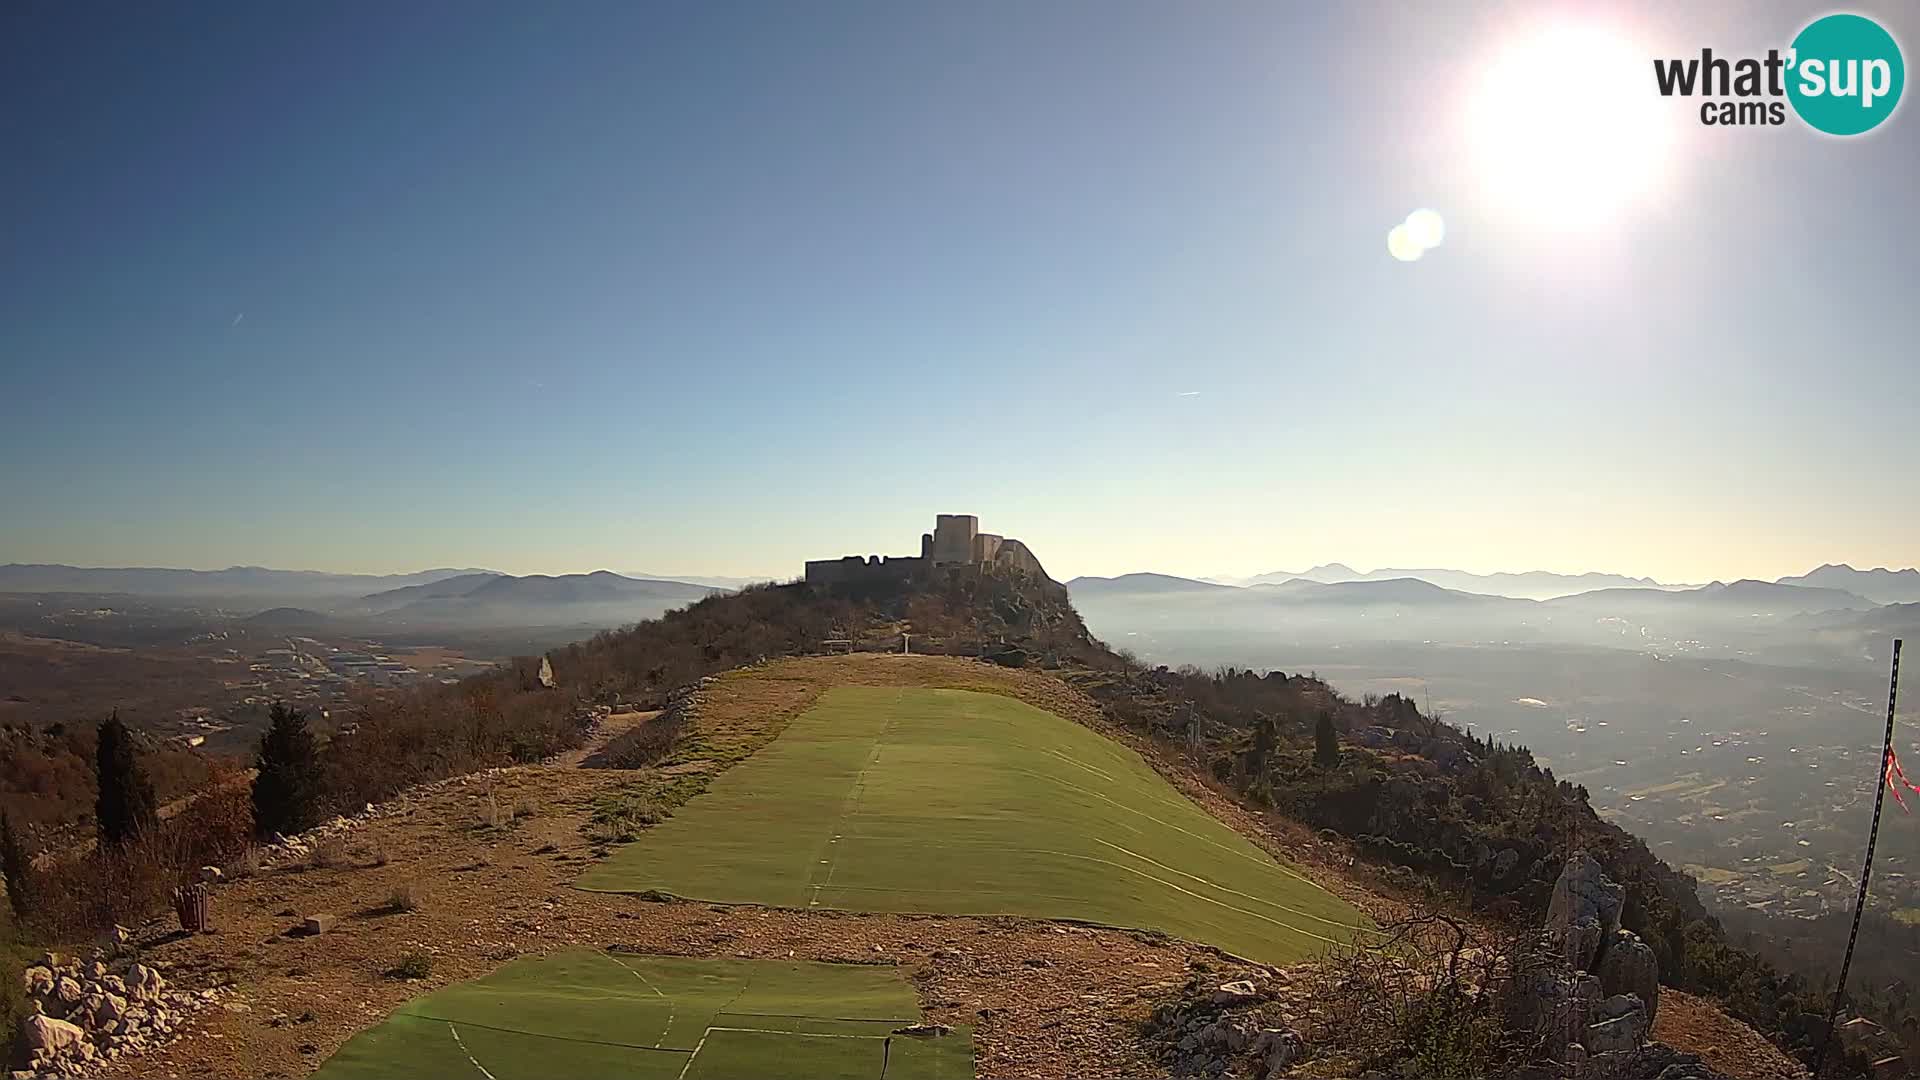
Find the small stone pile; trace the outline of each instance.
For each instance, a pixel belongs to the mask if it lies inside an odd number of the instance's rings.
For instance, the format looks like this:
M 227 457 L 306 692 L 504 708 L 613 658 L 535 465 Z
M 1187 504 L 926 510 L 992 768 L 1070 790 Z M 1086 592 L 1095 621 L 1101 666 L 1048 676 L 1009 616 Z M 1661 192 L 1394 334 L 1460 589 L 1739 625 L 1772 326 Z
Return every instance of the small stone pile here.
M 1148 1025 L 1148 1040 L 1158 1045 L 1160 1059 L 1177 1077 L 1227 1077 L 1268 1080 L 1282 1076 L 1304 1053 L 1305 1043 L 1293 1026 L 1293 1017 L 1280 999 L 1281 984 L 1260 985 L 1251 980 L 1237 980 L 1209 987 L 1197 982 L 1190 984 L 1180 1000 L 1160 1005 Z
M 25 1056 L 11 1076 L 16 1080 L 45 1076 L 58 1077 L 92 1075 L 101 1063 L 129 1054 L 138 1054 L 169 1041 L 189 1013 L 208 1006 L 217 994 L 210 990 L 194 994 L 170 989 L 158 969 L 128 960 L 80 962 L 50 952 L 21 975 L 27 1010 L 20 1022 L 16 1045 Z

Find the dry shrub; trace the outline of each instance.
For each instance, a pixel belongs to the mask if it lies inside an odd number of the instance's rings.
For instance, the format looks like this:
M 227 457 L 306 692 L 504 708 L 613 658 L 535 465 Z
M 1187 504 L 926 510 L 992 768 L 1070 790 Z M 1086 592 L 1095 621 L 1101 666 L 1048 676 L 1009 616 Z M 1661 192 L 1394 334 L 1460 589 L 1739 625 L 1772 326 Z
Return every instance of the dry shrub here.
M 1511 936 L 1427 907 L 1382 926 L 1382 932 L 1367 943 L 1337 948 L 1309 970 L 1308 991 L 1318 1020 L 1308 1037 L 1309 1044 L 1336 1053 L 1357 1069 L 1413 1068 L 1416 1075 L 1434 1080 L 1468 1080 L 1493 1074 L 1524 1056 L 1529 1039 L 1507 1029 L 1506 1019 L 1520 947 Z
M 234 880 L 244 880 L 258 874 L 264 863 L 264 851 L 258 844 L 248 843 L 228 865 L 226 869 L 228 877 Z
M 330 836 L 317 841 L 309 854 L 309 867 L 317 869 L 330 869 L 346 865 L 349 860 L 347 846 L 344 839 L 338 836 Z
M 429 978 L 433 970 L 432 957 L 424 952 L 415 950 L 402 955 L 393 967 L 383 973 L 389 978 L 409 980 Z
M 35 873 L 32 927 L 53 940 L 84 940 L 101 928 L 117 923 L 135 924 L 168 905 L 174 887 L 196 879 L 199 866 L 225 866 L 249 848 L 252 834 L 251 801 L 245 785 L 223 785 L 195 800 L 178 814 L 123 845 L 102 847 L 78 857 L 59 860 Z
M 373 842 L 370 853 L 371 863 L 375 868 L 388 866 L 392 860 L 391 850 L 384 838 Z
M 410 913 L 418 910 L 424 905 L 424 895 L 420 886 L 413 882 L 407 882 L 396 886 L 388 895 L 387 910 L 398 913 Z

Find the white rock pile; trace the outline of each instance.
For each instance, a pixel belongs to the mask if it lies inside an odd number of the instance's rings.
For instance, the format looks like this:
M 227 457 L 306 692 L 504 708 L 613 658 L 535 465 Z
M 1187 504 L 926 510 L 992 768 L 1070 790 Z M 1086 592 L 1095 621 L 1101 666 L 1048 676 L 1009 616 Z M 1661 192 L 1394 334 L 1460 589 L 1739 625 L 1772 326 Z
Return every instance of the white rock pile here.
M 24 1068 L 13 1071 L 12 1079 L 93 1075 L 102 1063 L 128 1054 L 138 1054 L 169 1041 L 188 1015 L 212 1003 L 218 994 L 210 989 L 196 994 L 171 989 L 156 968 L 129 960 L 80 962 L 50 952 L 21 975 L 27 1010 L 20 1022 L 17 1045 L 26 1056 Z

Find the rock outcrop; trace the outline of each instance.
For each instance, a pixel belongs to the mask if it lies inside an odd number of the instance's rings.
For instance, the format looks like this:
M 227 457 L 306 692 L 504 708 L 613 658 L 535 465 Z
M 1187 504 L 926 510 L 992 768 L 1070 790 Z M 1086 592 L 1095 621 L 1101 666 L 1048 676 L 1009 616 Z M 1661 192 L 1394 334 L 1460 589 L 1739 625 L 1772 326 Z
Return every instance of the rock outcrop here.
M 1582 1080 L 1725 1080 L 1695 1058 L 1650 1040 L 1659 997 L 1659 975 L 1656 955 L 1635 933 L 1620 927 L 1623 889 L 1607 877 L 1598 862 L 1583 850 L 1569 858 L 1554 888 L 1547 919 L 1529 967 L 1515 975 L 1520 980 L 1513 1023 L 1535 1034 L 1541 1047 L 1535 1063 L 1514 1074 L 1509 1080 L 1548 1080 L 1559 1077 L 1578 1077 Z
M 196 995 L 171 990 L 161 972 L 145 964 L 122 959 L 81 963 L 51 953 L 22 973 L 21 982 L 26 998 L 26 1012 L 20 1021 L 16 1046 L 15 1076 L 85 1076 L 98 1072 L 102 1062 L 141 1052 L 170 1040 L 187 1015 L 213 1002 L 212 990 Z

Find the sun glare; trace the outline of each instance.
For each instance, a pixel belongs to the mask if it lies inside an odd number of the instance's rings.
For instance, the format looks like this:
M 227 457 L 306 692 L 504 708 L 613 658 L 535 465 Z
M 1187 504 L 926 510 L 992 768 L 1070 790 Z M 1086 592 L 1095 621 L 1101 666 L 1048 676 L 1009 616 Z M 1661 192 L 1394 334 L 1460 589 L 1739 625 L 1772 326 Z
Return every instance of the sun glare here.
M 1670 113 L 1653 89 L 1648 50 L 1607 28 L 1571 24 L 1540 28 L 1507 40 L 1484 64 L 1469 91 L 1464 137 L 1479 183 L 1494 212 L 1530 226 L 1579 231 L 1609 227 L 1657 193 L 1668 178 L 1673 131 Z

